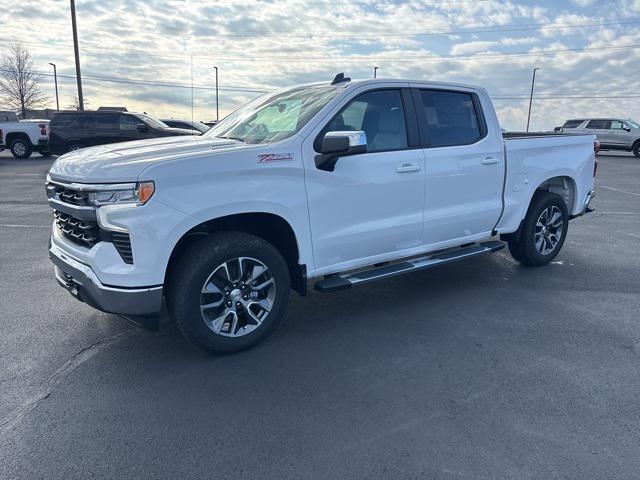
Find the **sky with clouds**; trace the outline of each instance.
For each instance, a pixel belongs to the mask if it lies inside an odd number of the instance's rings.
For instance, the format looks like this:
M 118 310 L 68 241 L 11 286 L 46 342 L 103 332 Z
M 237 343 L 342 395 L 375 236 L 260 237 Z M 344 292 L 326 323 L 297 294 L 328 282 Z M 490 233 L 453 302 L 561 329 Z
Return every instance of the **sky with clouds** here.
M 514 131 L 525 128 L 532 69 L 538 67 L 531 129 L 552 129 L 568 118 L 586 116 L 616 116 L 640 119 L 640 0 L 508 0 L 228 0 L 76 0 L 76 7 L 86 108 L 104 105 L 122 105 L 160 117 L 192 118 L 208 121 L 215 118 L 214 65 L 219 68 L 221 117 L 262 92 L 309 81 L 329 80 L 340 71 L 353 78 L 371 78 L 374 66 L 379 67 L 377 77 L 423 79 L 481 84 L 490 91 L 503 127 Z M 55 106 L 51 61 L 57 64 L 61 107 L 70 106 L 76 93 L 70 12 L 68 0 L 3 0 L 0 10 L 0 53 L 13 41 L 22 41 L 33 57 L 36 69 L 43 73 L 43 89 L 50 94 L 50 107 Z

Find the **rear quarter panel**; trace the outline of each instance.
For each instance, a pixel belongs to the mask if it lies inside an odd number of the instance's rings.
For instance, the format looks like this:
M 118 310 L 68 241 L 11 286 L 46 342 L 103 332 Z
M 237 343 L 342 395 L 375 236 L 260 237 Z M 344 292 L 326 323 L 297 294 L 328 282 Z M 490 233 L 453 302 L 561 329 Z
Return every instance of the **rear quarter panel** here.
M 571 136 L 550 136 L 515 138 L 505 140 L 505 150 L 507 162 L 507 171 L 504 194 L 504 211 L 497 228 L 498 233 L 510 233 L 516 230 L 525 216 L 536 189 L 546 181 L 555 177 L 567 177 L 571 179 L 574 189 L 573 205 L 569 208 L 570 214 L 577 214 L 581 212 L 582 203 L 588 192 L 594 188 L 593 172 L 595 157 L 594 147 L 595 135 L 573 135 Z

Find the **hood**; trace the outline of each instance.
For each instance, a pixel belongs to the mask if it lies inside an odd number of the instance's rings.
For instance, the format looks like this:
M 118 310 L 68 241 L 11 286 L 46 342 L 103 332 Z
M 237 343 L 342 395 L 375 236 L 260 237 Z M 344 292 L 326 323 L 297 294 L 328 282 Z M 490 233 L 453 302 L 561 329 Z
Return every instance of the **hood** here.
M 195 155 L 205 155 L 215 151 L 223 151 L 246 146 L 242 142 L 222 138 L 188 135 L 119 143 L 87 148 L 71 152 L 61 156 L 52 164 L 49 173 L 52 179 L 61 181 L 85 183 L 100 183 L 129 182 L 136 181 L 141 173 L 150 165 L 172 160 L 180 156 L 191 159 Z

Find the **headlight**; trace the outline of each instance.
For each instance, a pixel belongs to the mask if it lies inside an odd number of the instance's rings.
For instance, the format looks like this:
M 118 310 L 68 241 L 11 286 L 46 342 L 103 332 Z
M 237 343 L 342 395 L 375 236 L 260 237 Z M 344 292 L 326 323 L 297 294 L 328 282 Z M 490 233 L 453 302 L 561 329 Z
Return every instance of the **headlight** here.
M 140 182 L 136 184 L 123 184 L 101 185 L 98 189 L 88 192 L 88 199 L 91 204 L 97 207 L 108 205 L 122 205 L 126 204 L 133 205 L 144 205 L 152 196 L 155 190 L 154 182 Z

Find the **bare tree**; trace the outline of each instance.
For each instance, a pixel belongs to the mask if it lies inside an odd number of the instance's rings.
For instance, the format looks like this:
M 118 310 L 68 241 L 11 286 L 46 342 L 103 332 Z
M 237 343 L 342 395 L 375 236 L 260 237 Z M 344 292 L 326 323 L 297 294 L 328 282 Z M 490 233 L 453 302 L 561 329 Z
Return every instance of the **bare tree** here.
M 26 118 L 27 110 L 44 106 L 47 100 L 40 87 L 41 76 L 34 70 L 33 62 L 29 53 L 21 43 L 11 43 L 8 49 L 8 52 L 0 58 L 0 96 L 10 109 L 21 110 L 23 118 Z
M 80 110 L 80 105 L 79 100 L 77 96 L 74 96 L 72 101 L 67 107 L 67 109 L 72 110 Z M 90 105 L 90 102 L 86 102 L 86 96 L 83 100 L 84 106 Z

